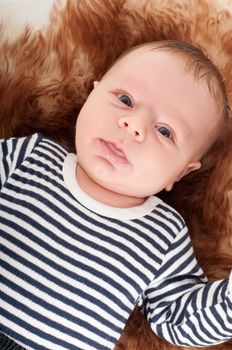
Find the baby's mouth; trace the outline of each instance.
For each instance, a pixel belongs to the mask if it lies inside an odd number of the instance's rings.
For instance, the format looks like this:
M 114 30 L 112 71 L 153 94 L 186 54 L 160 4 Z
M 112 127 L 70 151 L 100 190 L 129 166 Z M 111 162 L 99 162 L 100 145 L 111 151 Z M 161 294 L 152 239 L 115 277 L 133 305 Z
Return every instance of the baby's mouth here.
M 106 141 L 102 139 L 100 139 L 100 141 L 106 153 L 108 159 L 112 160 L 113 161 L 117 161 L 123 163 L 128 164 L 129 162 L 124 152 L 121 147 L 114 143 Z

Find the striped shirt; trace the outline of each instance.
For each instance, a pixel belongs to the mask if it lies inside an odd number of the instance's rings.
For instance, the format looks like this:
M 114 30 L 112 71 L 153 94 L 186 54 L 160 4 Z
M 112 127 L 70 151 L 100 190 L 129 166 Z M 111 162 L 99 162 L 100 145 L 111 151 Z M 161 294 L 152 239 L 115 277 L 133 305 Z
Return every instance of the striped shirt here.
M 75 154 L 69 154 L 62 146 L 36 133 L 30 137 L 0 141 L 0 200 L 1 298 L 0 313 L 1 331 L 27 349 L 42 350 L 106 350 L 113 349 L 134 306 L 138 304 L 146 316 L 156 334 L 177 345 L 202 346 L 223 342 L 232 336 L 232 314 L 231 279 L 208 283 L 196 261 L 186 226 L 181 216 L 172 208 L 155 196 L 150 197 L 140 206 L 133 208 L 113 208 L 100 203 L 87 196 L 79 187 L 75 176 L 77 160 Z

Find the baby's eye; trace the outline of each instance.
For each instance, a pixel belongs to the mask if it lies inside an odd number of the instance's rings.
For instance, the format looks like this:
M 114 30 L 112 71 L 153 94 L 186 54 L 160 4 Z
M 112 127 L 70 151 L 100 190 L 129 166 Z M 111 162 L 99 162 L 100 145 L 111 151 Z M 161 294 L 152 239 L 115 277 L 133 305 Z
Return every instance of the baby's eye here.
M 128 95 L 122 94 L 118 94 L 118 98 L 121 102 L 129 107 L 133 107 L 133 104 L 131 99 Z
M 157 126 L 156 128 L 164 137 L 168 138 L 172 138 L 172 134 L 170 130 L 167 128 L 163 126 Z

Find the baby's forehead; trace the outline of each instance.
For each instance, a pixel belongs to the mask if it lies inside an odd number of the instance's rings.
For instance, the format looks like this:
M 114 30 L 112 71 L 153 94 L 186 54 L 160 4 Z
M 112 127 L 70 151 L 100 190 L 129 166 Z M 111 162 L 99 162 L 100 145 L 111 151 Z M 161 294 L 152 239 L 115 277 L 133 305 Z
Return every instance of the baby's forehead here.
M 145 80 L 152 80 L 154 84 L 156 84 L 156 80 L 161 78 L 162 73 L 166 76 L 166 71 L 170 71 L 170 79 L 172 74 L 179 74 L 184 75 L 189 73 L 186 69 L 186 63 L 183 59 L 178 56 L 173 55 L 169 52 L 165 50 L 159 49 L 155 49 L 151 46 L 146 45 L 146 46 L 137 48 L 131 51 L 118 59 L 104 75 L 101 80 L 109 78 L 111 82 L 112 81 L 116 82 L 121 80 L 126 80 L 128 77 L 136 79 L 137 78 L 142 81 Z M 189 74 L 192 76 L 192 73 Z
M 125 53 L 118 58 L 108 71 L 109 72 L 114 69 L 118 70 L 127 68 L 136 63 L 137 64 L 141 63 L 142 66 L 146 60 L 146 65 L 149 65 L 149 61 L 145 59 L 151 56 L 150 65 L 154 64 L 159 56 L 167 57 L 168 59 L 163 61 L 168 65 L 170 61 L 177 61 L 182 68 L 187 71 L 187 58 L 184 54 L 180 53 L 175 54 L 175 52 L 164 48 L 160 48 L 157 46 L 149 44 L 151 45 L 146 45 L 135 48 L 130 51 Z
M 144 45 L 133 50 L 120 57 L 112 67 L 107 71 L 102 80 L 106 79 L 109 84 L 114 84 L 127 83 L 128 81 L 137 81 L 150 87 L 151 90 L 161 88 L 160 82 L 162 86 L 173 84 L 174 81 L 179 86 L 186 84 L 194 80 L 194 74 L 186 69 L 186 59 L 180 55 L 174 55 L 167 50 L 149 45 Z M 197 83 L 195 87 L 201 87 L 198 85 L 203 85 Z

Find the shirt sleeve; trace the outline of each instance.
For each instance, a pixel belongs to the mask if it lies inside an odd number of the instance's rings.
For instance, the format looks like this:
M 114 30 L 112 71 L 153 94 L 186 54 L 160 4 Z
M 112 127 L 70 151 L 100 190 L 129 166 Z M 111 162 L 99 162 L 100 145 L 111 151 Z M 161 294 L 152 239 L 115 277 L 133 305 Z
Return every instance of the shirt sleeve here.
M 34 135 L 27 137 L 4 139 L 0 139 L 0 190 L 4 186 L 8 179 L 11 175 L 31 152 L 35 145 L 42 136 L 38 134 L 34 134 Z
M 168 250 L 157 277 L 151 283 L 146 290 L 139 304 L 142 308 L 154 332 L 171 343 L 182 346 L 208 346 L 212 344 L 218 344 L 232 338 L 232 274 L 229 279 L 211 282 L 208 282 L 197 262 L 194 254 L 190 238 L 185 226 Z

